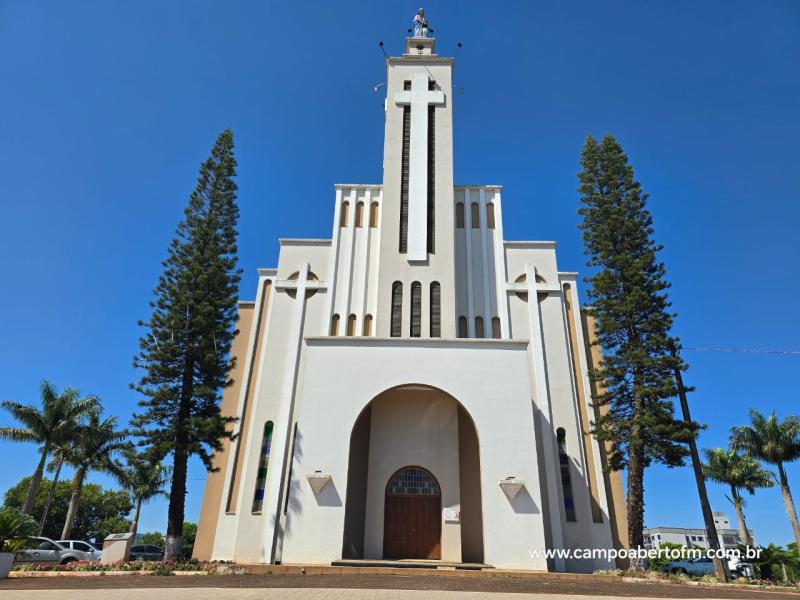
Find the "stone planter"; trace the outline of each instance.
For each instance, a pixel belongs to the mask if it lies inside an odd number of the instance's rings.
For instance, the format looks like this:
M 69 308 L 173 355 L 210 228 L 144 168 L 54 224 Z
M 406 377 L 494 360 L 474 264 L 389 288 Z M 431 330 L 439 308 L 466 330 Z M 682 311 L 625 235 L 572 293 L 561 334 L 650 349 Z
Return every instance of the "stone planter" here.
M 5 552 L 0 554 L 0 580 L 7 578 L 9 574 L 15 554 Z

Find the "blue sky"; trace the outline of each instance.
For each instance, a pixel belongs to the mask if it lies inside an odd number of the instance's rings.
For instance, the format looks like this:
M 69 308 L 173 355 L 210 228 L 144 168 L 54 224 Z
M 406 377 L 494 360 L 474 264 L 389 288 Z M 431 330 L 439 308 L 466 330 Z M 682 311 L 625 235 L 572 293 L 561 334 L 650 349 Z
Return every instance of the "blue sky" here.
M 377 41 L 398 55 L 407 25 L 419 5 L 401 2 L 234 2 L 10 1 L 0 2 L 0 292 L 0 397 L 34 403 L 42 378 L 101 395 L 109 411 L 126 421 L 138 400 L 127 386 L 135 377 L 131 361 L 161 261 L 196 178 L 197 169 L 221 129 L 233 128 L 239 165 L 242 298 L 252 299 L 257 267 L 275 266 L 279 236 L 328 237 L 331 229 L 334 182 L 381 182 L 383 98 L 371 89 L 386 76 Z M 585 134 L 614 133 L 627 152 L 650 199 L 677 312 L 676 331 L 687 346 L 799 350 L 797 222 L 800 218 L 797 177 L 797 141 L 800 137 L 800 3 L 743 1 L 699 2 L 429 2 L 425 6 L 443 55 L 463 41 L 454 78 L 466 91 L 455 99 L 456 183 L 504 185 L 505 235 L 510 239 L 558 239 L 560 269 L 585 271 L 577 222 L 579 152 Z M 748 408 L 800 413 L 796 386 L 800 356 L 687 352 L 694 416 L 708 426 L 699 439 L 702 447 L 725 444 L 730 427 L 746 420 Z M 690 469 L 652 468 L 646 476 L 646 524 L 700 527 L 702 522 Z M 768 489 L 749 501 L 747 513 L 759 541 L 785 543 L 792 537 L 778 491 Z M 0 492 L 34 470 L 35 448 L 0 442 Z M 206 473 L 197 461 L 191 466 L 186 518 L 197 519 Z M 161 501 L 143 510 L 141 530 L 164 529 L 167 505 Z M 711 485 L 712 505 L 733 515 L 720 487 Z M 788 470 L 800 501 L 800 462 Z

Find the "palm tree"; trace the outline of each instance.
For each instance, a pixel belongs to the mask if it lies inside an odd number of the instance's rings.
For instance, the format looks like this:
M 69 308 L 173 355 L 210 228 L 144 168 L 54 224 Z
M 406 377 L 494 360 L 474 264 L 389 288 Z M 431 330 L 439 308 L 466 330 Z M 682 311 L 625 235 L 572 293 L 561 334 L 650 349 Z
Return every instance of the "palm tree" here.
M 75 388 L 66 388 L 59 394 L 53 384 L 45 381 L 41 385 L 41 408 L 7 400 L 0 403 L 24 427 L 0 427 L 0 439 L 21 442 L 33 442 L 40 445 L 40 459 L 32 478 L 23 508 L 23 513 L 30 514 L 39 489 L 48 455 L 55 446 L 66 444 L 72 440 L 76 430 L 83 418 L 99 409 L 98 399 L 94 396 L 81 397 Z
M 747 490 L 752 496 L 757 488 L 767 488 L 773 486 L 773 480 L 770 472 L 762 468 L 754 458 L 740 453 L 733 449 L 712 448 L 704 450 L 707 463 L 702 465 L 703 475 L 712 481 L 730 486 L 731 494 L 729 498 L 735 509 L 738 525 L 740 541 L 752 547 L 753 541 L 746 526 L 743 508 L 745 503 L 740 490 Z
M 117 417 L 110 417 L 100 421 L 100 413 L 95 413 L 90 416 L 88 423 L 82 427 L 74 445 L 63 449 L 64 462 L 76 468 L 71 487 L 72 493 L 65 522 L 62 533 L 61 539 L 69 539 L 73 523 L 80 501 L 80 496 L 86 475 L 92 471 L 102 472 L 111 475 L 120 481 L 124 481 L 124 469 L 115 459 L 115 455 L 127 447 L 127 432 L 123 430 L 117 430 Z
M 785 468 L 785 464 L 800 458 L 800 419 L 796 416 L 789 416 L 781 422 L 774 412 L 767 418 L 754 408 L 750 412 L 751 424 L 732 428 L 731 441 L 733 447 L 763 461 L 776 466 L 778 471 L 777 480 L 780 486 L 785 506 L 792 528 L 796 542 L 800 547 L 800 527 Z
M 127 465 L 123 482 L 124 486 L 132 497 L 135 507 L 134 516 L 129 529 L 129 533 L 136 534 L 142 505 L 158 496 L 168 496 L 165 488 L 169 481 L 170 468 L 156 461 L 146 453 L 138 453 L 130 446 L 125 453 Z

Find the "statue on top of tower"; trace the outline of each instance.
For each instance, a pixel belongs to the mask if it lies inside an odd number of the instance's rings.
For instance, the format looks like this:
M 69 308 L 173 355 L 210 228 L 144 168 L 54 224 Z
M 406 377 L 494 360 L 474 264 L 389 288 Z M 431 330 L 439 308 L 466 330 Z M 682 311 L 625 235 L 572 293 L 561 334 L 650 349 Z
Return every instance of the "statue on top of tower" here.
M 413 37 L 428 37 L 428 33 L 434 31 L 429 28 L 428 20 L 425 17 L 425 13 L 424 8 L 420 8 L 414 18 L 413 23 Z

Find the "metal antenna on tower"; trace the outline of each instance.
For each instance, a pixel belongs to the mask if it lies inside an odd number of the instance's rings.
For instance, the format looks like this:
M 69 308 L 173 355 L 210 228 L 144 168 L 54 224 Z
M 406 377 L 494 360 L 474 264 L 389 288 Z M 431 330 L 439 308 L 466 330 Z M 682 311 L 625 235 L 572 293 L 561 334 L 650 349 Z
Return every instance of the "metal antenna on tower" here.
M 378 44 L 384 56 L 388 59 L 389 58 L 384 48 L 384 42 L 380 40 L 379 44 Z
M 456 57 L 460 51 L 463 46 L 461 42 L 458 42 L 457 44 L 457 48 L 453 56 L 453 58 L 457 58 Z

